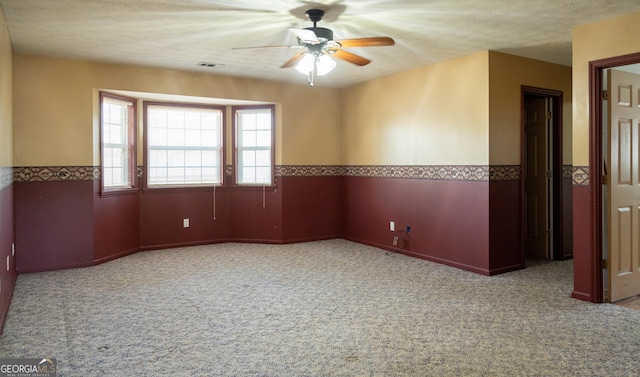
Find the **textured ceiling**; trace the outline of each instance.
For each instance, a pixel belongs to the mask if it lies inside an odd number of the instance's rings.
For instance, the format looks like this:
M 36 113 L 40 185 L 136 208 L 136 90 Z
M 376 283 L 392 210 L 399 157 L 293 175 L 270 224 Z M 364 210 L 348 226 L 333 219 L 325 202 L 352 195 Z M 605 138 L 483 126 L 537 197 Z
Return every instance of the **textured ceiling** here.
M 291 68 L 278 68 L 298 50 L 290 49 L 264 49 L 232 50 L 233 47 L 296 44 L 295 36 L 287 28 L 313 26 L 304 16 L 307 9 L 318 8 L 326 11 L 325 18 L 317 25 L 333 29 L 335 40 L 388 35 L 396 41 L 395 46 L 383 47 L 352 48 L 347 50 L 373 60 L 368 66 L 360 67 L 341 61 L 331 74 L 316 79 L 316 86 L 341 87 L 484 50 L 493 50 L 569 66 L 571 62 L 571 32 L 573 27 L 640 10 L 639 0 L 336 0 L 330 1 L 238 0 L 0 0 L 15 53 L 129 64 L 294 82 L 306 85 L 306 77 Z M 216 68 L 197 67 L 199 61 L 224 65 Z

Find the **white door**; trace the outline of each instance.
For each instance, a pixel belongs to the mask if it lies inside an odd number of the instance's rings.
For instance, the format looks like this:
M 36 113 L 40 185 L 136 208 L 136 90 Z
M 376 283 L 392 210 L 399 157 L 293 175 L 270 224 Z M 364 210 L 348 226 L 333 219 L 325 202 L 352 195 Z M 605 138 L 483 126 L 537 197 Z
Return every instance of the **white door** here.
M 640 137 L 639 133 L 640 113 L 640 105 L 638 97 L 640 93 L 640 75 L 616 70 L 610 70 L 607 90 L 609 99 L 607 108 L 609 116 L 608 136 L 609 146 L 606 158 L 607 176 L 606 182 L 608 253 L 607 257 L 608 279 L 608 301 L 612 302 L 640 294 L 640 185 L 639 174 L 640 170 L 639 151 Z

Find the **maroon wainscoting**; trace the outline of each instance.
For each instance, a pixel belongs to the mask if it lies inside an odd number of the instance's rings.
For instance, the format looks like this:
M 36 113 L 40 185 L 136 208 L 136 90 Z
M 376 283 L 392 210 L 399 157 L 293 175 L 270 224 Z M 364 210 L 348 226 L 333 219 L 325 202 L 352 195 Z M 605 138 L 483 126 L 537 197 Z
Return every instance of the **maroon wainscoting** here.
M 571 177 L 563 179 L 563 231 L 563 241 L 562 254 L 560 258 L 562 260 L 573 259 L 573 182 Z
M 56 181 L 48 182 L 36 181 L 34 182 L 14 182 L 16 243 L 16 257 L 17 273 L 23 273 L 86 266 L 93 264 L 93 181 Z
M 100 185 L 99 181 L 94 181 L 94 200 L 93 204 L 94 218 L 94 248 L 93 255 L 95 263 L 100 263 L 139 251 L 139 191 L 134 191 L 126 194 L 111 196 L 100 196 L 99 191 Z
M 229 241 L 240 242 L 281 243 L 283 239 L 282 220 L 282 192 L 279 177 L 275 187 L 233 187 L 229 189 Z
M 486 275 L 490 274 L 489 257 L 489 182 L 353 177 L 344 177 L 343 196 L 343 232 L 347 239 L 430 260 Z M 396 233 L 389 231 L 389 221 L 395 221 Z M 392 245 L 394 234 L 398 235 L 400 239 L 397 246 Z M 403 233 L 407 225 L 411 226 L 410 234 Z
M 336 238 L 341 236 L 341 190 L 343 177 L 335 176 L 298 176 L 294 177 L 280 177 L 280 188 L 282 196 L 283 242 L 301 242 L 322 239 Z
M 190 189 L 172 190 L 168 189 L 144 190 L 140 195 L 139 215 L 140 238 L 140 248 L 146 250 L 151 249 L 212 243 L 227 239 L 229 230 L 228 225 L 228 194 L 225 188 L 216 188 L 215 209 L 215 219 L 214 215 L 214 193 L 212 188 L 204 188 L 202 189 Z M 183 227 L 183 219 L 189 219 L 189 228 Z
M 0 334 L 1 336 L 16 280 L 16 273 L 15 258 L 12 256 L 11 247 L 15 240 L 14 219 L 14 193 L 13 186 L 10 185 L 0 190 L 0 282 L 1 286 L 0 295 Z M 7 257 L 9 261 L 9 272 L 6 267 Z
M 572 293 L 572 297 L 586 301 L 597 302 L 598 293 L 596 291 L 598 288 L 596 283 L 597 277 L 593 276 L 594 268 L 592 258 L 594 245 L 592 245 L 592 230 L 593 230 L 591 206 L 591 187 L 588 185 L 573 185 L 573 242 L 574 248 L 573 252 L 574 268 L 574 288 Z
M 524 268 L 524 255 L 521 240 L 522 233 L 521 228 L 521 205 L 520 198 L 521 184 L 519 180 L 489 181 L 489 220 L 490 274 L 497 274 Z

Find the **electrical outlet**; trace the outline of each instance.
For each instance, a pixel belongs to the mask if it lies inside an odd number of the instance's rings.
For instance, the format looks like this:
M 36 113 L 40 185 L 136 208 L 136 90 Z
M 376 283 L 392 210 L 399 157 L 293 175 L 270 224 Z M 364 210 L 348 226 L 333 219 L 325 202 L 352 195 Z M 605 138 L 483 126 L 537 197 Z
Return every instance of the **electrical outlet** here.
M 12 243 L 12 256 L 15 256 L 15 243 Z
M 186 219 L 183 219 L 183 226 L 184 228 L 188 228 L 190 225 L 189 219 L 188 218 L 184 218 Z
M 392 241 L 393 246 L 397 246 L 398 242 L 398 237 L 396 234 L 393 238 L 393 243 Z
M 395 231 L 395 223 L 392 221 L 390 221 L 389 225 L 390 231 Z
M 10 271 L 10 256 L 7 255 L 7 271 Z

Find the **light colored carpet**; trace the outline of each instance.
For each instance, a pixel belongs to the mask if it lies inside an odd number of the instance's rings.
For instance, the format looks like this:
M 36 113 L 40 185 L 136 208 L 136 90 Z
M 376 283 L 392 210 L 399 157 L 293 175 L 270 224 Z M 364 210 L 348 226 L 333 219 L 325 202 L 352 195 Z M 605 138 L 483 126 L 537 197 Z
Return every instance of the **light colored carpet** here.
M 523 270 L 491 277 L 484 276 L 338 239 L 289 245 L 223 244 L 142 252 L 94 267 L 19 276 L 0 345 L 0 357 L 57 357 L 60 376 L 628 376 L 640 374 L 640 312 L 616 305 L 587 303 L 569 298 L 572 287 L 572 262 L 537 262 Z

